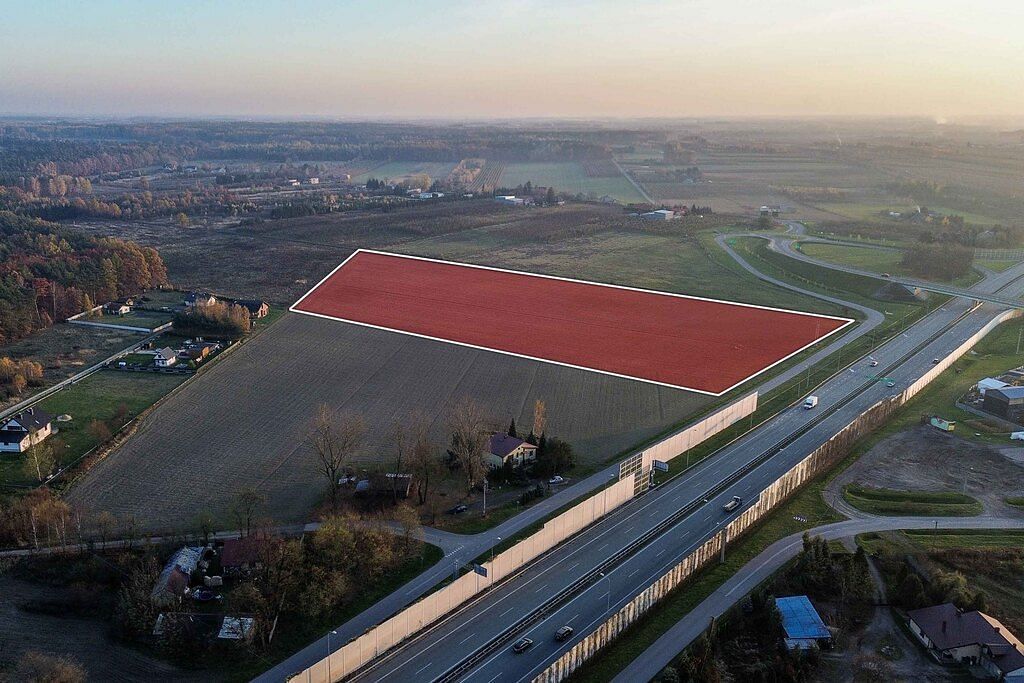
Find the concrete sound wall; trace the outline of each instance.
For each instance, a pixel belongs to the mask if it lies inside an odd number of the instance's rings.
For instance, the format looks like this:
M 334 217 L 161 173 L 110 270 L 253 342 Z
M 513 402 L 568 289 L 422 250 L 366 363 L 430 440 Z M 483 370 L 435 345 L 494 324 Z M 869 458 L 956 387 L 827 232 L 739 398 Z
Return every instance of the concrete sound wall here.
M 514 573 L 533 560 L 633 498 L 641 489 L 636 484 L 640 477 L 631 471 L 615 483 L 603 489 L 546 523 L 543 528 L 482 565 L 489 575 L 485 578 L 475 573 L 465 574 L 447 586 L 423 598 L 339 649 L 290 680 L 322 683 L 339 680 L 365 665 L 414 634 L 440 619 L 479 593 Z M 754 412 L 757 406 L 757 392 L 753 392 L 694 424 L 686 427 L 627 459 L 640 457 L 645 465 L 643 476 L 649 473 L 652 459 L 668 460 L 714 435 Z

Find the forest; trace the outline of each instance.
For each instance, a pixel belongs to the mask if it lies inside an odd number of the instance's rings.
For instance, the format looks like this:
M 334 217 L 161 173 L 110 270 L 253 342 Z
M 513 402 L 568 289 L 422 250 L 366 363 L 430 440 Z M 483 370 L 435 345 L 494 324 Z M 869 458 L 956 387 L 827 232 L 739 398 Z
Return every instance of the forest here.
M 157 250 L 119 239 L 93 237 L 40 220 L 0 211 L 0 344 L 13 341 L 100 303 L 167 284 L 167 271 Z

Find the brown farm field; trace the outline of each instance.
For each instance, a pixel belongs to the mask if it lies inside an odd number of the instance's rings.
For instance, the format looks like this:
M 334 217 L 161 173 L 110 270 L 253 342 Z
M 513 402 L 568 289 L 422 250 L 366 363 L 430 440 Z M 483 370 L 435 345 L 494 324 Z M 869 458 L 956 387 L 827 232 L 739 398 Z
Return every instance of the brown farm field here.
M 485 405 L 499 428 L 514 417 L 519 424 L 530 425 L 536 398 L 546 401 L 549 432 L 573 443 L 584 465 L 597 463 L 682 421 L 712 399 L 707 396 L 290 313 L 272 327 L 194 379 L 152 412 L 127 443 L 101 462 L 69 494 L 70 501 L 88 511 L 134 516 L 146 529 L 158 530 L 188 526 L 201 510 L 224 516 L 234 495 L 245 487 L 256 487 L 268 495 L 267 514 L 280 523 L 304 521 L 325 488 L 302 441 L 319 404 L 365 416 L 370 430 L 361 460 L 369 465 L 392 457 L 386 438 L 394 423 L 419 410 L 430 421 L 439 447 L 445 443 L 445 419 L 453 405 L 467 396 Z

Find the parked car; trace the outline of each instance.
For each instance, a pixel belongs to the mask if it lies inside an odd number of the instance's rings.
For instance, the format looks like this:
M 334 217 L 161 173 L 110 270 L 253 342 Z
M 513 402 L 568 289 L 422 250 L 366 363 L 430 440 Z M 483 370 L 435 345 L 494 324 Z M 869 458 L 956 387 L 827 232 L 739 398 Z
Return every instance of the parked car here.
M 468 510 L 468 506 L 464 504 L 460 504 L 451 509 L 448 513 L 455 515 L 464 513 Z
M 528 649 L 533 645 L 532 639 L 524 637 L 515 643 L 512 648 L 513 652 L 518 653 L 524 652 Z
M 566 480 L 557 474 L 550 479 L 548 483 L 552 485 L 561 484 Z
M 555 641 L 562 642 L 570 638 L 574 633 L 574 629 L 567 625 L 565 625 L 558 629 L 555 634 Z

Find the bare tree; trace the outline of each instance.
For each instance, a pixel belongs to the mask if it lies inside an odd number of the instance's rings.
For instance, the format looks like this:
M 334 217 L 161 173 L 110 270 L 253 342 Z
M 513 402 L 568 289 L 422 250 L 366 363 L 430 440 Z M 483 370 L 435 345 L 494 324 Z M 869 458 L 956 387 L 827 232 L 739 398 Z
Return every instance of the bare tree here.
M 42 482 L 51 472 L 56 464 L 57 458 L 54 446 L 54 442 L 50 440 L 38 442 L 34 442 L 35 438 L 34 432 L 30 438 L 31 447 L 26 452 L 26 459 L 23 466 L 25 473 L 31 476 L 35 476 L 38 482 Z
M 237 494 L 231 506 L 231 511 L 240 533 L 246 536 L 250 535 L 257 520 L 259 511 L 267 499 L 263 493 L 252 487 L 245 487 Z
M 537 399 L 535 402 L 534 411 L 533 428 L 532 433 L 538 438 L 545 432 L 546 426 L 546 406 L 543 400 Z
M 335 418 L 327 405 L 321 405 L 306 441 L 316 460 L 317 469 L 327 481 L 328 485 L 332 510 L 336 509 L 339 490 L 341 486 L 340 479 L 342 473 L 362 444 L 366 429 L 364 421 L 357 415 L 343 414 Z
M 488 422 L 481 407 L 468 398 L 456 405 L 449 418 L 449 427 L 452 434 L 451 452 L 466 478 L 467 487 L 470 491 L 485 475 L 485 464 L 483 458 L 489 441 Z
M 432 439 L 428 422 L 421 414 L 414 414 L 410 421 L 411 444 L 409 454 L 410 468 L 415 479 L 419 504 L 423 505 L 426 501 L 430 490 L 431 481 L 440 475 L 441 467 L 440 450 Z
M 409 431 L 401 421 L 396 421 L 391 432 L 391 440 L 394 451 L 394 465 L 392 471 L 396 476 L 391 477 L 391 490 L 394 504 L 398 502 L 398 493 L 399 479 L 398 475 L 403 473 L 403 467 L 408 467 L 407 457 L 411 448 L 411 444 L 412 438 Z

